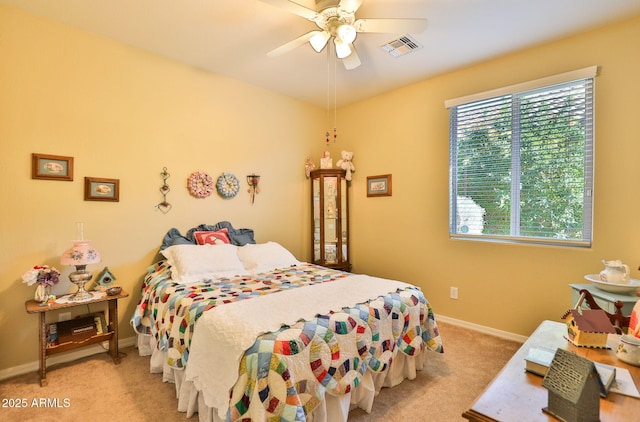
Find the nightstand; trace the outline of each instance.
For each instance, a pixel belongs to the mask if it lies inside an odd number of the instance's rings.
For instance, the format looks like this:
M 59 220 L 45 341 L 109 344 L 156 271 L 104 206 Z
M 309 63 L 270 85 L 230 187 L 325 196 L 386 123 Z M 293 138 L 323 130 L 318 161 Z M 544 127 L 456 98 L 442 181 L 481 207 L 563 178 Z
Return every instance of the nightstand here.
M 635 294 L 623 294 L 607 292 L 600 289 L 589 283 L 585 284 L 572 284 L 568 285 L 572 288 L 572 296 L 571 309 L 576 304 L 580 297 L 580 290 L 585 289 L 589 291 L 598 305 L 607 312 L 613 314 L 616 310 L 614 303 L 617 301 L 623 302 L 622 313 L 625 315 L 630 315 L 635 304 L 640 298 Z M 588 306 L 585 301 L 582 306 Z
M 109 341 L 109 353 L 115 364 L 120 364 L 118 344 L 118 321 L 117 306 L 118 300 L 128 296 L 128 293 L 122 290 L 120 294 L 111 296 L 105 295 L 94 299 L 83 301 L 63 303 L 53 303 L 49 305 L 42 306 L 34 300 L 25 301 L 26 312 L 32 314 L 37 313 L 40 315 L 39 334 L 39 367 L 40 383 L 43 387 L 47 385 L 46 374 L 46 362 L 47 356 L 68 351 L 106 341 Z M 80 342 L 69 342 L 53 346 L 48 346 L 47 341 L 47 332 L 46 313 L 51 311 L 98 303 L 108 301 L 108 318 L 107 329 L 105 333 L 94 335 Z

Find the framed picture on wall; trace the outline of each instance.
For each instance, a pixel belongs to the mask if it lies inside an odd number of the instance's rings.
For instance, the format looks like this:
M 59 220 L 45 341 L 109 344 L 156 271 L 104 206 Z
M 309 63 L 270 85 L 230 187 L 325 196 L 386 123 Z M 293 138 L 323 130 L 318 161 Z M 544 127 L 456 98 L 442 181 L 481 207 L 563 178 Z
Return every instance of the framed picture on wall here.
M 85 177 L 84 198 L 87 201 L 108 201 L 119 202 L 119 179 L 96 178 L 92 177 Z
M 391 173 L 386 175 L 370 176 L 367 177 L 367 197 L 386 196 L 392 196 L 392 177 Z
M 65 181 L 73 181 L 73 157 L 44 154 L 32 153 L 32 179 L 58 180 Z

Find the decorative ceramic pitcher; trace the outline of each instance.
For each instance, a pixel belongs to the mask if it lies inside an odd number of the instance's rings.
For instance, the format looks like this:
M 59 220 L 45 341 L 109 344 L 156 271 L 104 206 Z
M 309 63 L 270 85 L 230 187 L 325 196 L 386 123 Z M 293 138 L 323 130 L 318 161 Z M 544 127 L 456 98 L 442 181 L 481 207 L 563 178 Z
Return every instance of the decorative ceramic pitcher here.
M 630 281 L 630 269 L 628 265 L 624 264 L 619 260 L 603 261 L 602 261 L 605 266 L 606 268 L 599 273 L 599 277 L 601 281 L 614 284 L 628 284 Z

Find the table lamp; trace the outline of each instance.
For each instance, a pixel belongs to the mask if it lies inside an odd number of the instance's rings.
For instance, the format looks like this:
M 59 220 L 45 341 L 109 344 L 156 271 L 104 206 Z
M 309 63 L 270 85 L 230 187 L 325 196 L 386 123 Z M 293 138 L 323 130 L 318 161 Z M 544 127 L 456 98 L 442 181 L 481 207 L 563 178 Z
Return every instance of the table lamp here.
M 83 239 L 83 230 L 79 222 L 79 236 L 80 240 L 75 240 L 72 247 L 65 251 L 61 258 L 61 265 L 66 266 L 74 265 L 77 269 L 69 275 L 70 281 L 78 287 L 78 291 L 69 297 L 68 301 L 80 301 L 92 298 L 93 294 L 85 290 L 85 284 L 90 281 L 93 275 L 91 271 L 86 271 L 86 265 L 101 262 L 100 254 L 94 248 L 90 246 L 89 241 Z

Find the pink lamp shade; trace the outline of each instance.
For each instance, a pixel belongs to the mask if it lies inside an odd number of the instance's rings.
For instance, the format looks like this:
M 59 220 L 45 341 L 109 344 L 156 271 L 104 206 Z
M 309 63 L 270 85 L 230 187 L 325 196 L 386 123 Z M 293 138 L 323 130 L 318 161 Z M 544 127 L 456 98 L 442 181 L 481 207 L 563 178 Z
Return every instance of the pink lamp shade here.
M 81 240 L 76 240 L 71 248 L 70 248 L 64 252 L 61 258 L 61 265 L 68 266 L 74 265 L 77 266 L 82 266 L 101 262 L 101 258 L 99 253 L 94 248 L 89 245 L 89 241 Z
M 81 301 L 88 300 L 93 298 L 93 294 L 86 291 L 85 284 L 90 281 L 92 277 L 92 273 L 86 270 L 86 265 L 90 264 L 99 263 L 101 260 L 99 253 L 89 245 L 89 241 L 81 240 L 76 240 L 71 248 L 65 251 L 61 258 L 61 265 L 68 266 L 75 266 L 76 270 L 69 274 L 70 281 L 78 287 L 78 291 L 69 297 L 69 301 Z

